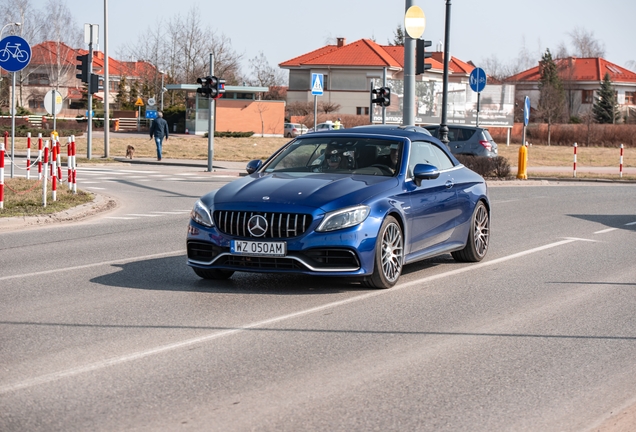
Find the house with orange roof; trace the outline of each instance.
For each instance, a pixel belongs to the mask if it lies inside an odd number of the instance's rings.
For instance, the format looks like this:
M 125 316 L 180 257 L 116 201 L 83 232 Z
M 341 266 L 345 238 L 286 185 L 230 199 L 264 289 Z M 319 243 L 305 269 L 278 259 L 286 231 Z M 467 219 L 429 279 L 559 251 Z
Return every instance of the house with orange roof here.
M 80 103 L 84 86 L 80 79 L 76 78 L 78 61 L 76 56 L 87 54 L 87 50 L 73 48 L 61 42 L 51 41 L 45 41 L 32 47 L 31 62 L 20 74 L 20 80 L 16 85 L 16 105 L 25 107 L 36 114 L 47 114 L 43 103 L 46 93 L 54 88 L 62 95 L 63 100 L 61 116 L 70 116 L 83 115 L 87 109 Z M 122 62 L 109 57 L 109 102 L 114 104 L 119 90 L 120 77 L 124 76 L 130 80 L 147 80 L 158 76 L 159 82 L 161 76 L 157 69 L 149 63 L 144 61 L 132 62 Z M 104 53 L 99 51 L 93 51 L 93 73 L 103 76 L 104 72 Z M 103 90 L 92 95 L 98 100 L 103 100 L 104 95 Z M 100 79 L 100 85 L 104 84 Z
M 345 38 L 337 38 L 337 44 L 322 47 L 279 64 L 280 68 L 289 70 L 289 86 L 287 92 L 287 103 L 311 103 L 314 99 L 311 93 L 311 78 L 314 73 L 323 74 L 323 95 L 319 101 L 340 105 L 339 113 L 369 116 L 371 88 L 381 87 L 385 70 L 388 84 L 392 91 L 391 104 L 386 110 L 387 122 L 402 123 L 403 80 L 404 76 L 404 46 L 381 45 L 369 39 L 363 39 L 347 44 Z M 416 76 L 416 98 L 415 123 L 420 124 L 432 124 L 440 122 L 443 79 L 443 52 L 434 52 L 427 61 L 432 67 L 423 74 Z M 449 62 L 449 123 L 470 123 L 476 110 L 477 96 L 469 87 L 469 77 L 474 66 L 452 56 Z M 485 99 L 492 102 L 493 110 L 500 114 L 491 116 L 498 119 L 500 126 L 512 125 L 512 116 L 514 108 L 514 86 L 507 85 L 504 90 L 491 88 L 492 95 Z M 381 118 L 381 108 L 372 106 L 374 123 Z M 501 100 L 501 94 L 505 94 L 505 101 Z
M 566 103 L 570 116 L 580 116 L 592 109 L 597 93 L 606 74 L 608 74 L 615 90 L 619 107 L 623 118 L 636 115 L 636 73 L 599 57 L 593 58 L 586 58 L 568 57 L 555 60 L 566 95 Z M 540 73 L 540 67 L 538 65 L 532 68 L 507 78 L 505 82 L 515 84 L 517 99 L 522 99 L 526 96 L 530 97 L 532 107 L 536 108 L 539 103 L 540 93 L 539 89 Z

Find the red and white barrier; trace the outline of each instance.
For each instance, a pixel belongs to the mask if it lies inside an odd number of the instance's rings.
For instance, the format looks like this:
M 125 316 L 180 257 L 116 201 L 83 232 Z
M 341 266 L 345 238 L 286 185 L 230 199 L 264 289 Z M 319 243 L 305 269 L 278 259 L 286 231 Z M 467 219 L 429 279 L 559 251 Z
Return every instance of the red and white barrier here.
M 71 151 L 72 165 L 71 163 L 72 175 L 70 181 L 71 183 L 72 181 L 72 189 L 74 194 L 78 193 L 77 192 L 76 171 L 76 148 L 75 137 L 73 134 L 71 137 L 71 147 L 72 147 Z
M 56 202 L 57 180 L 57 171 L 56 167 L 57 157 L 57 148 L 56 143 L 53 139 L 51 142 L 51 159 L 50 172 L 51 178 L 52 196 L 52 200 Z
M 43 150 L 43 145 L 42 134 L 38 132 L 38 180 L 42 180 L 42 170 Z
M 620 155 L 619 172 L 620 173 L 619 175 L 621 179 L 623 175 L 623 155 L 624 147 L 622 143 L 620 146 Z
M 31 134 L 29 131 L 27 134 L 27 150 L 26 171 L 26 177 L 28 181 L 30 178 L 31 158 Z
M 56 157 L 57 167 L 57 177 L 61 183 L 63 177 L 62 176 L 61 154 L 61 146 L 59 140 L 59 139 L 56 135 L 56 153 L 57 159 Z
M 576 178 L 576 173 L 577 155 L 577 143 L 574 143 L 574 147 L 573 145 L 574 150 L 574 154 L 573 171 L 573 177 Z
M 43 189 L 43 207 L 46 207 L 47 203 L 47 181 L 48 177 L 47 170 L 48 166 L 49 146 L 49 141 L 47 140 L 45 141 L 44 154 L 43 162 L 44 168 L 44 174 L 42 179 Z

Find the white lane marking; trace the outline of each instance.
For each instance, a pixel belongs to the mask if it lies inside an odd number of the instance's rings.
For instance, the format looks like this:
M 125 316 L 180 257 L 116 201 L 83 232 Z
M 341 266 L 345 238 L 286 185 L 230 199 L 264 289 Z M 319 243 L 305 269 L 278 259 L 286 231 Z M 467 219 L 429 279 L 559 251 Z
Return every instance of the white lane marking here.
M 179 215 L 191 212 L 189 211 L 152 211 L 151 213 L 163 214 L 170 215 Z
M 567 239 L 524 251 L 504 257 L 446 272 L 405 283 L 397 285 L 388 290 L 374 291 L 346 299 L 328 303 L 323 305 L 251 323 L 232 329 L 220 331 L 148 349 L 106 359 L 85 365 L 35 377 L 11 384 L 0 386 L 0 394 L 7 393 L 23 389 L 92 371 L 94 371 L 163 353 L 207 342 L 216 339 L 272 324 L 307 315 L 317 312 L 361 301 L 370 298 L 387 294 L 419 284 L 424 283 L 493 265 L 513 259 L 577 241 L 577 239 Z M 123 261 L 119 260 L 114 262 L 120 263 Z
M 163 257 L 175 256 L 186 253 L 186 250 L 177 250 L 175 251 L 167 252 L 143 256 L 106 261 L 70 267 L 53 269 L 42 271 L 8 276 L 0 277 L 0 281 L 13 279 L 26 278 L 63 272 L 83 269 L 101 266 L 104 265 L 109 265 L 121 263 L 128 263 Z
M 134 217 L 103 217 L 106 219 L 123 220 L 133 220 L 138 219 L 140 218 Z
M 98 190 L 105 190 L 105 188 L 97 187 L 88 187 L 85 189 Z M 83 181 L 82 184 L 84 184 Z
M 609 232 L 616 230 L 618 229 L 616 228 L 610 228 L 602 230 L 595 232 L 593 233 L 595 234 L 601 234 Z
M 126 216 L 130 216 L 145 217 L 160 217 L 163 215 L 157 214 L 126 214 Z
M 633 222 L 625 224 L 627 226 L 629 226 L 636 225 L 636 222 Z

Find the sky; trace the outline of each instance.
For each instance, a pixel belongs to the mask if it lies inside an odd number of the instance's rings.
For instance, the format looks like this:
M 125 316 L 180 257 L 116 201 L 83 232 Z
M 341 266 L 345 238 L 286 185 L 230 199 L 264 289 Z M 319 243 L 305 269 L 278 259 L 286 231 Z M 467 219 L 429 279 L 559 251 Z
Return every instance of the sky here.
M 168 20 L 174 15 L 186 16 L 192 7 L 198 6 L 204 22 L 219 35 L 229 38 L 234 51 L 243 55 L 244 73 L 249 74 L 248 61 L 262 52 L 273 66 L 331 43 L 338 37 L 344 37 L 348 43 L 364 38 L 373 39 L 381 45 L 392 41 L 397 26 L 404 23 L 406 0 L 245 0 L 234 2 L 215 0 L 66 0 L 78 26 L 83 29 L 84 23 L 100 24 L 100 47 L 103 51 L 104 1 L 108 3 L 108 50 L 111 57 L 117 58 L 124 46 L 144 37 L 150 28 Z M 565 43 L 571 50 L 569 34 L 577 28 L 593 32 L 593 36 L 605 45 L 606 60 L 625 67 L 636 60 L 636 28 L 632 25 L 636 11 L 636 0 L 520 0 L 451 0 L 450 29 L 450 53 L 463 61 L 473 61 L 477 66 L 494 55 L 503 64 L 514 61 L 524 47 L 539 58 L 546 48 L 556 51 L 559 44 Z M 433 50 L 444 40 L 446 0 L 411 0 L 412 4 L 421 7 L 425 14 L 426 24 L 423 38 L 432 41 Z M 35 8 L 42 9 L 47 0 L 31 0 Z

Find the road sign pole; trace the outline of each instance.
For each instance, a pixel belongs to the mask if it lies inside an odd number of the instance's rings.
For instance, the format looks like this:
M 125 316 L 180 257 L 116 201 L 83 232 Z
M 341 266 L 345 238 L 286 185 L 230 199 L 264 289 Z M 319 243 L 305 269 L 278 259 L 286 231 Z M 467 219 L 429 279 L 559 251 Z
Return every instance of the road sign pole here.
M 480 92 L 478 92 L 477 103 L 477 108 L 476 123 L 476 127 L 480 126 L 479 125 L 479 121 L 480 103 Z
M 16 113 L 15 98 L 16 76 L 16 72 L 12 72 L 12 87 L 11 108 L 12 116 L 11 139 L 11 162 L 10 175 L 12 179 L 14 176 L 14 153 L 15 131 L 15 115 Z
M 387 85 L 387 69 L 385 66 L 383 69 L 383 85 L 381 86 L 386 87 Z M 382 106 L 382 123 L 383 125 L 386 124 L 386 108 L 383 103 Z
M 316 131 L 317 125 L 317 95 L 314 95 L 314 132 Z
M 51 99 L 51 108 L 53 115 L 53 130 L 55 131 L 57 130 L 56 125 L 56 113 L 57 115 L 56 108 L 56 103 L 57 95 L 55 89 L 53 95 L 53 96 Z

